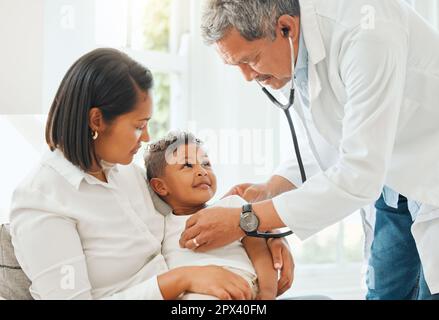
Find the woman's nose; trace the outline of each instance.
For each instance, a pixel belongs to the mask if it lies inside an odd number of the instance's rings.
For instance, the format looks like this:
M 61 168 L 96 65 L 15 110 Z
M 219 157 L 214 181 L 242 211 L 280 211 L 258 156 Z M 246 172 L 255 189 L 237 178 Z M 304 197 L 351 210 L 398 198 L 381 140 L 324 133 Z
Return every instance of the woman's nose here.
M 145 142 L 145 143 L 150 141 L 150 137 L 149 135 L 148 128 L 146 128 L 142 131 L 142 135 L 140 136 L 140 140 L 141 142 Z

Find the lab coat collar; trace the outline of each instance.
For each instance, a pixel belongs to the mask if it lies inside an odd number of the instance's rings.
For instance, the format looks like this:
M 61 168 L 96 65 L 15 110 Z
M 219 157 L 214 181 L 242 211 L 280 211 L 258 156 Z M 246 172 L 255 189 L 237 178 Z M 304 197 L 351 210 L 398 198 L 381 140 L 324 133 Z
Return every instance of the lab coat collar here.
M 52 168 L 56 171 L 62 176 L 78 191 L 81 184 L 84 180 L 91 184 L 102 184 L 97 179 L 89 175 L 66 159 L 63 153 L 58 148 L 52 152 L 50 150 L 43 158 L 43 162 Z M 102 161 L 101 164 L 102 167 L 107 176 L 108 176 L 110 172 L 118 172 L 118 167 L 119 166 Z M 111 187 L 111 184 L 104 184 L 108 187 Z
M 304 38 L 308 52 L 310 61 L 313 65 L 317 64 L 325 58 L 326 58 L 326 53 L 321 33 L 319 28 L 316 11 L 314 4 L 312 0 L 299 0 L 300 7 L 301 13 L 300 12 L 301 27 L 303 31 Z
M 316 68 L 317 64 L 326 58 L 326 52 L 317 19 L 316 9 L 312 0 L 299 0 L 301 12 L 300 16 L 301 26 L 306 47 L 308 52 L 309 62 L 308 68 L 309 92 L 310 108 L 313 109 L 314 102 L 318 97 L 322 89 L 320 80 Z

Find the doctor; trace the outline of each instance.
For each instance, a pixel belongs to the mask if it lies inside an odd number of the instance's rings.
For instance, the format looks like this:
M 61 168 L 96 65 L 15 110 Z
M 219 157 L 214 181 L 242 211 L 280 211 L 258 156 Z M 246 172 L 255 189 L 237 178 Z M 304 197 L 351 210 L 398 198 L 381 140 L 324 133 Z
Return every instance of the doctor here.
M 288 226 L 302 241 L 358 210 L 375 202 L 376 213 L 368 276 L 368 299 L 438 299 L 439 285 L 439 147 L 439 35 L 404 2 L 396 0 L 246 0 L 209 0 L 203 19 L 203 35 L 207 43 L 214 45 L 225 63 L 239 67 L 247 81 L 255 80 L 268 87 L 289 91 L 293 63 L 296 89 L 295 116 L 301 120 L 306 135 L 299 140 L 308 142 L 308 149 L 302 149 L 308 181 L 302 184 L 296 158 L 281 166 L 267 183 L 259 185 L 245 184 L 234 187 L 230 193 L 239 194 L 253 204 L 249 214 L 243 215 L 241 209 L 214 208 L 202 210 L 191 218 L 181 238 L 181 246 L 200 251 L 207 251 L 235 241 L 250 231 L 264 231 Z

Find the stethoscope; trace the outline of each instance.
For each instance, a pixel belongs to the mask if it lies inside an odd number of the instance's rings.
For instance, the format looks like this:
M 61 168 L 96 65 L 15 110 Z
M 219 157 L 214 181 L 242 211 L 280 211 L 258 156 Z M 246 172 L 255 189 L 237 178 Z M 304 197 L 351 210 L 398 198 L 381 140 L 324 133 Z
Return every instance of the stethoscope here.
M 293 42 L 289 34 L 289 30 L 284 28 L 283 32 L 284 36 L 288 37 L 290 45 L 291 50 L 292 62 L 292 76 L 290 94 L 288 102 L 285 104 L 283 104 L 276 99 L 268 90 L 257 81 L 257 83 L 261 86 L 262 90 L 267 96 L 274 105 L 284 111 L 288 122 L 294 144 L 294 148 L 302 179 L 302 182 L 305 183 L 307 179 L 301 155 L 294 124 L 291 117 L 290 110 L 294 105 L 295 99 L 295 85 L 294 81 L 295 63 L 295 58 Z M 271 233 L 260 234 L 261 237 L 268 238 L 282 238 L 293 234 L 292 230 L 287 232 L 277 234 Z

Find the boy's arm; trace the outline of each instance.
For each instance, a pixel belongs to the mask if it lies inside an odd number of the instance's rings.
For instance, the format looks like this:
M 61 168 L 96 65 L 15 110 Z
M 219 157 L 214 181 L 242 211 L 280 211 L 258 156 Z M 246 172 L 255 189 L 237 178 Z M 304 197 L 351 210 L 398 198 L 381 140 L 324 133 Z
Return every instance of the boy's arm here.
M 248 237 L 242 239 L 243 245 L 255 269 L 257 274 L 259 286 L 259 293 L 257 299 L 264 300 L 275 300 L 277 295 L 278 271 L 274 269 L 273 264 L 272 256 L 270 252 L 265 239 Z

